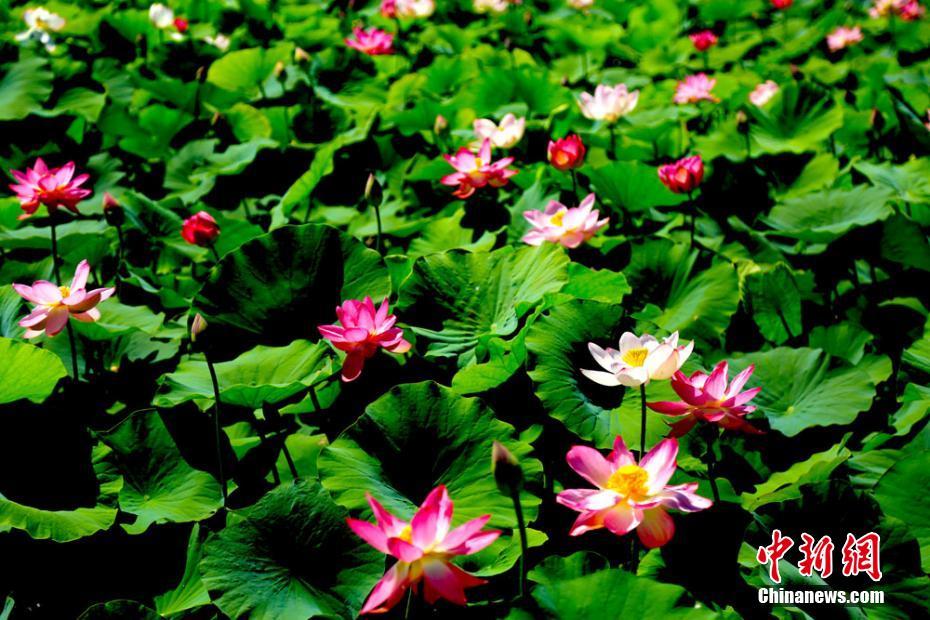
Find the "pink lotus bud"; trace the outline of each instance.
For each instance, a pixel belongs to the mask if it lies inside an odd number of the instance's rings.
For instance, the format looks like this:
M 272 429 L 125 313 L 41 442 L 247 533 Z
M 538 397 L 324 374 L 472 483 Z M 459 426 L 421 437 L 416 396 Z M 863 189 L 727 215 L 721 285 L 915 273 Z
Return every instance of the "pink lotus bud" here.
M 563 171 L 580 168 L 583 164 L 585 159 L 586 149 L 580 137 L 574 133 L 564 138 L 549 142 L 547 154 L 549 162 L 558 170 Z
M 661 182 L 670 190 L 675 193 L 690 193 L 700 185 L 703 179 L 704 167 L 700 154 L 682 159 L 670 164 L 664 165 L 659 168 L 658 173 Z

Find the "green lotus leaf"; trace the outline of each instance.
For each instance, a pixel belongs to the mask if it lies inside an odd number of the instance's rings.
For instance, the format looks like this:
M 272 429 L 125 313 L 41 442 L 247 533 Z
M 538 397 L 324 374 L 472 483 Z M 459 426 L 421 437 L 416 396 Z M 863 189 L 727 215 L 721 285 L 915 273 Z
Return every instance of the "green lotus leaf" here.
M 52 92 L 52 84 L 53 74 L 48 69 L 48 61 L 40 57 L 30 57 L 6 66 L 3 77 L 0 81 L 0 120 L 6 121 L 26 118 L 30 114 L 39 110 Z
M 509 336 L 517 330 L 521 318 L 548 293 L 558 291 L 568 279 L 566 269 L 568 258 L 560 248 L 547 245 L 515 249 L 507 247 L 489 253 L 481 252 L 472 253 L 459 250 L 421 257 L 416 260 L 412 273 L 403 285 L 399 305 L 405 312 L 405 320 L 414 325 L 413 330 L 429 342 L 426 355 L 430 357 L 447 357 L 469 352 L 480 342 L 495 336 Z
M 221 362 L 214 365 L 223 403 L 257 409 L 266 403 L 274 404 L 293 396 L 332 372 L 329 346 L 322 342 L 312 343 L 305 340 L 297 340 L 284 347 L 259 346 L 228 362 Z M 153 405 L 161 407 L 171 407 L 195 399 L 213 402 L 214 390 L 206 361 L 189 359 L 180 363 L 175 371 L 162 377 L 160 381 L 165 391 L 154 398 Z
M 6 338 L 0 338 L 0 380 L 0 404 L 12 402 L 22 399 L 28 399 L 34 402 L 42 402 L 52 393 L 60 380 L 69 375 L 61 360 L 56 354 L 33 345 Z
M 247 617 L 253 620 L 279 620 L 284 618 L 355 617 L 371 589 L 384 571 L 383 555 L 356 536 L 345 524 L 346 511 L 335 503 L 317 482 L 300 480 L 277 487 L 252 506 L 230 513 L 228 526 L 210 537 L 205 544 L 199 568 L 204 583 L 214 603 L 224 613 L 233 618 Z
M 871 224 L 889 217 L 894 212 L 886 204 L 891 192 L 887 189 L 878 187 L 857 186 L 851 189 L 834 189 L 811 193 L 781 202 L 772 209 L 764 221 L 780 235 L 795 238 L 812 243 L 830 243 L 853 229 Z
M 820 426 L 845 425 L 852 423 L 860 413 L 869 409 L 873 400 L 877 383 L 868 372 L 858 367 L 846 367 L 831 369 L 830 358 L 820 349 L 781 347 L 767 351 L 748 354 L 733 361 L 735 371 L 754 363 L 755 370 L 748 387 L 762 386 L 762 392 L 752 401 L 768 420 L 772 428 L 788 436 L 794 436 L 807 429 Z
M 122 511 L 136 516 L 135 522 L 122 527 L 131 534 L 142 534 L 154 523 L 183 523 L 205 519 L 222 507 L 221 486 L 210 474 L 193 468 L 185 461 L 157 412 L 149 409 L 132 414 L 112 430 L 98 435 L 101 442 L 110 450 L 104 456 L 119 473 L 123 481 L 119 494 L 119 506 Z
M 914 491 L 920 489 L 926 489 L 930 483 L 930 453 L 920 452 L 897 462 L 879 479 L 875 489 L 875 497 L 886 514 L 904 522 L 919 542 L 922 568 L 925 572 L 930 571 L 930 496 L 926 493 Z
M 369 512 L 364 493 L 369 492 L 389 510 L 405 519 L 411 518 L 415 509 L 436 485 L 445 484 L 454 503 L 453 525 L 487 514 L 491 515 L 488 527 L 513 529 L 517 526 L 511 499 L 499 491 L 489 469 L 492 442 L 500 441 L 518 458 L 529 481 L 536 482 L 541 471 L 541 462 L 529 456 L 532 449 L 529 444 L 513 438 L 514 428 L 494 417 L 494 412 L 477 399 L 459 396 L 449 389 L 430 382 L 397 386 L 368 406 L 361 417 L 321 453 L 318 463 L 322 483 L 338 503 L 355 512 Z M 525 489 L 520 495 L 527 523 L 535 519 L 540 500 Z M 500 545 L 510 544 L 507 538 Z
M 262 342 L 276 344 L 288 343 L 297 338 L 320 339 L 315 326 L 336 322 L 335 307 L 347 299 L 362 299 L 367 295 L 378 301 L 390 295 L 390 277 L 378 254 L 333 228 L 318 225 L 283 227 L 246 243 L 223 258 L 194 300 L 193 305 L 211 323 L 234 327 L 262 337 Z

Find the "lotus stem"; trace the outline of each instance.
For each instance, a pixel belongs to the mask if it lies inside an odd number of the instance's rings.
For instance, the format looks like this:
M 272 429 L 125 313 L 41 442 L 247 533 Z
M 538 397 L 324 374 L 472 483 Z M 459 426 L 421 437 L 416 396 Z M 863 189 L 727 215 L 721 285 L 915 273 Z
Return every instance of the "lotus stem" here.
M 210 375 L 214 393 L 214 409 L 213 416 L 215 441 L 215 445 L 219 477 L 225 506 L 228 498 L 228 486 L 224 471 L 223 463 L 221 437 L 220 410 L 220 392 L 217 377 L 214 366 L 208 355 L 205 353 L 206 362 Z
M 717 463 L 715 449 L 719 436 L 718 430 L 715 425 L 707 434 L 707 473 L 713 496 L 715 503 L 719 503 L 720 499 L 719 491 L 716 480 L 716 471 Z
M 611 124 L 609 127 L 610 146 L 610 150 L 608 154 L 610 160 L 616 160 L 616 142 L 615 125 Z
M 380 255 L 382 251 L 382 222 L 380 212 L 380 204 L 374 201 L 373 206 L 375 212 L 377 229 L 376 244 L 376 250 Z
M 690 219 L 689 229 L 690 237 L 690 246 L 693 247 L 694 245 L 695 231 L 695 223 L 696 217 L 695 213 L 696 209 L 695 203 L 692 192 L 689 192 L 688 195 L 689 202 L 688 203 L 688 207 Z
M 573 167 L 571 170 L 572 188 L 572 192 L 576 199 L 578 198 L 577 185 L 577 172 Z
M 646 453 L 646 426 L 647 418 L 646 395 L 646 384 L 644 383 L 640 385 L 641 405 L 641 426 L 640 449 L 639 459 L 642 460 Z
M 220 262 L 221 258 L 216 249 L 214 244 L 210 244 L 209 247 L 214 258 L 216 263 Z
M 519 490 L 515 488 L 511 493 L 511 497 L 514 507 L 519 531 L 521 550 L 519 561 L 519 581 L 518 598 L 523 599 L 526 588 L 526 574 L 525 565 L 528 546 L 525 521 L 519 494 Z

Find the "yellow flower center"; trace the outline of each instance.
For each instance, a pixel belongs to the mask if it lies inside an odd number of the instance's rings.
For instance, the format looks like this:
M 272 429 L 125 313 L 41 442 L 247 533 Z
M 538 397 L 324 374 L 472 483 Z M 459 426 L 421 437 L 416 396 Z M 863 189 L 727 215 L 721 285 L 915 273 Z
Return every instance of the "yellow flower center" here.
M 561 210 L 550 217 L 550 223 L 555 226 L 560 227 L 563 225 L 563 221 L 567 211 Z
M 66 286 L 59 286 L 59 289 L 63 298 L 71 295 L 71 292 L 70 287 Z
M 410 524 L 407 524 L 403 529 L 397 537 L 409 543 L 412 543 L 412 528 Z
M 479 169 L 483 167 L 485 165 L 482 159 L 480 158 L 475 158 L 475 169 Z
M 627 350 L 622 356 L 623 361 L 630 367 L 642 367 L 648 355 L 648 349 L 643 347 Z
M 637 465 L 629 464 L 618 468 L 610 477 L 606 486 L 610 490 L 626 498 L 636 500 L 640 500 L 648 496 L 648 472 Z

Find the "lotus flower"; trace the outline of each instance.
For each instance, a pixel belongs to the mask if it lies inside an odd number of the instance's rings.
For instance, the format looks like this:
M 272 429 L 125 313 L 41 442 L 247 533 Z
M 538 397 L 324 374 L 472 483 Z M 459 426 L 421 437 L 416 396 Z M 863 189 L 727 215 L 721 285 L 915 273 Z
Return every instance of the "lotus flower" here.
M 204 247 L 208 247 L 213 245 L 220 234 L 220 228 L 216 221 L 210 214 L 205 211 L 200 211 L 184 221 L 181 232 L 181 236 L 187 243 Z
M 674 96 L 674 102 L 678 104 L 695 103 L 703 100 L 716 102 L 720 100 L 710 92 L 716 84 L 716 79 L 710 78 L 703 72 L 695 75 L 687 76 L 684 80 L 677 83 L 676 92 Z
M 744 420 L 745 416 L 755 410 L 755 406 L 746 404 L 761 391 L 759 387 L 740 392 L 755 369 L 751 365 L 734 377 L 728 386 L 728 365 L 726 361 L 721 361 L 709 375 L 699 370 L 688 377 L 679 371 L 671 378 L 671 386 L 682 400 L 677 402 L 662 401 L 646 404 L 653 411 L 672 416 L 684 416 L 681 420 L 671 425 L 671 436 L 676 437 L 684 436 L 699 420 L 719 425 L 722 429 L 758 434 L 762 432 Z
M 165 29 L 173 25 L 175 17 L 172 9 L 160 3 L 153 3 L 149 9 L 149 19 L 158 29 Z
M 449 560 L 456 556 L 473 554 L 487 547 L 497 539 L 501 532 L 497 530 L 482 530 L 490 518 L 488 514 L 469 521 L 450 531 L 454 506 L 444 485 L 440 485 L 429 494 L 409 523 L 393 515 L 367 492 L 366 496 L 377 523 L 348 518 L 346 523 L 360 537 L 377 550 L 398 560 L 377 583 L 362 608 L 361 614 L 386 612 L 402 599 L 405 592 L 412 587 L 415 593 L 423 582 L 425 600 L 431 605 L 441 598 L 457 605 L 466 605 L 465 589 L 487 583 L 461 569 Z
M 779 10 L 783 10 L 789 8 L 793 4 L 793 0 L 770 0 L 771 4 L 775 9 Z
M 594 0 L 568 0 L 568 4 L 573 8 L 580 10 L 584 10 L 589 8 L 594 5 Z
M 593 208 L 596 196 L 591 192 L 578 207 L 569 208 L 555 200 L 551 201 L 544 211 L 529 210 L 523 213 L 524 217 L 534 227 L 522 239 L 526 244 L 538 246 L 545 242 L 558 243 L 567 248 L 575 248 L 588 240 L 608 224 L 609 218 L 599 219 L 599 211 Z
M 25 10 L 23 16 L 27 30 L 15 36 L 15 40 L 19 42 L 35 41 L 42 45 L 51 53 L 55 48 L 50 32 L 57 32 L 64 28 L 66 22 L 61 16 L 42 7 Z
M 473 10 L 477 13 L 481 14 L 485 13 L 500 14 L 505 12 L 508 8 L 510 4 L 510 0 L 473 0 Z
M 586 149 L 580 137 L 575 134 L 572 134 L 564 138 L 549 142 L 547 152 L 549 162 L 558 170 L 563 171 L 579 168 L 583 165 L 586 153 Z
M 676 468 L 677 440 L 664 439 L 645 455 L 638 464 L 619 436 L 615 440 L 613 449 L 606 459 L 598 450 L 583 446 L 573 446 L 565 458 L 572 469 L 595 486 L 597 489 L 568 489 L 558 494 L 557 502 L 580 513 L 569 534 L 576 537 L 588 531 L 604 528 L 619 536 L 635 530 L 644 546 L 653 548 L 665 545 L 674 535 L 674 523 L 666 510 L 670 508 L 686 512 L 700 511 L 712 507 L 713 501 L 696 494 L 697 483 L 667 485 Z
M 704 174 L 704 165 L 700 155 L 694 155 L 660 167 L 658 171 L 659 180 L 670 190 L 675 193 L 684 193 L 689 194 L 701 184 Z
M 632 112 L 638 103 L 639 90 L 629 92 L 625 84 L 619 84 L 612 87 L 604 84 L 596 86 L 594 96 L 587 93 L 581 93 L 579 104 L 583 115 L 589 119 L 614 123 L 620 118 Z
M 678 340 L 678 332 L 676 331 L 660 343 L 656 338 L 650 335 L 639 337 L 630 332 L 625 332 L 620 338 L 618 351 L 611 348 L 603 349 L 594 343 L 589 343 L 588 348 L 597 363 L 607 372 L 582 369 L 580 373 L 597 383 L 608 387 L 619 386 L 636 387 L 647 383 L 651 380 L 661 380 L 670 378 L 678 371 L 691 354 L 694 345 L 693 341 L 679 347 Z
M 365 361 L 373 356 L 381 348 L 393 353 L 404 353 L 410 349 L 411 344 L 403 338 L 403 329 L 393 326 L 398 318 L 389 312 L 388 300 L 384 299 L 377 311 L 370 296 L 361 301 L 347 300 L 335 309 L 340 324 L 322 325 L 317 328 L 321 335 L 328 340 L 338 349 L 347 353 L 341 372 L 341 377 L 344 382 L 349 382 L 358 378 L 362 371 Z
M 12 169 L 11 174 L 17 182 L 8 186 L 17 194 L 22 209 L 25 213 L 19 216 L 21 220 L 32 216 L 37 210 L 40 204 L 46 205 L 51 215 L 61 206 L 78 215 L 77 205 L 82 199 L 91 194 L 90 190 L 79 187 L 89 179 L 88 173 L 75 176 L 75 163 L 71 161 L 61 167 L 49 169 L 41 158 L 37 158 L 33 168 L 27 168 L 25 173 Z
M 353 37 L 345 39 L 346 45 L 368 55 L 374 56 L 379 55 L 389 55 L 394 53 L 393 43 L 394 35 L 374 27 L 369 28 L 366 30 L 356 26 L 353 30 Z
M 475 135 L 480 141 L 490 140 L 492 145 L 497 148 L 507 149 L 514 146 L 522 139 L 525 129 L 525 117 L 517 118 L 513 113 L 509 113 L 504 116 L 499 125 L 490 119 L 476 119 L 473 124 Z
M 836 52 L 854 44 L 861 42 L 863 38 L 862 32 L 860 26 L 856 26 L 852 28 L 842 27 L 838 27 L 831 33 L 826 38 L 828 48 L 832 52 Z
M 749 95 L 749 99 L 752 104 L 758 107 L 762 107 L 772 99 L 777 94 L 780 89 L 778 85 L 773 80 L 768 80 L 757 85 Z
M 70 318 L 85 322 L 94 322 L 100 319 L 100 313 L 95 306 L 115 293 L 115 288 L 100 288 L 89 291 L 85 289 L 90 269 L 87 260 L 82 260 L 78 265 L 70 286 L 59 286 L 44 280 L 37 281 L 31 286 L 16 283 L 12 285 L 16 292 L 26 300 L 35 305 L 31 313 L 20 321 L 19 325 L 26 328 L 25 337 L 30 339 L 39 336 L 44 331 L 49 337 L 53 337 L 62 331 Z
M 395 0 L 395 17 L 412 19 L 413 18 L 428 18 L 435 12 L 435 5 L 434 0 Z
M 463 199 L 470 197 L 477 189 L 490 185 L 494 187 L 501 187 L 507 184 L 509 178 L 515 175 L 518 171 L 507 168 L 513 161 L 513 157 L 505 157 L 495 162 L 491 162 L 491 141 L 486 138 L 481 145 L 477 156 L 468 149 L 463 147 L 454 155 L 444 155 L 445 160 L 457 171 L 443 177 L 440 182 L 448 186 L 459 186 L 453 195 Z
M 217 35 L 213 36 L 207 35 L 204 39 L 205 42 L 223 52 L 227 51 L 230 47 L 231 41 L 229 37 L 219 32 Z M 297 53 L 295 49 L 295 59 L 297 59 Z
M 690 40 L 697 51 L 702 52 L 706 51 L 718 43 L 718 37 L 710 30 L 703 30 L 689 35 Z
M 925 10 L 919 3 L 918 0 L 906 0 L 908 1 L 899 2 L 897 10 L 898 12 L 898 16 L 904 21 L 913 21 L 919 19 L 924 14 Z

